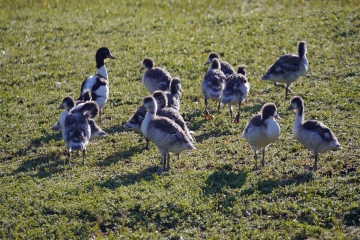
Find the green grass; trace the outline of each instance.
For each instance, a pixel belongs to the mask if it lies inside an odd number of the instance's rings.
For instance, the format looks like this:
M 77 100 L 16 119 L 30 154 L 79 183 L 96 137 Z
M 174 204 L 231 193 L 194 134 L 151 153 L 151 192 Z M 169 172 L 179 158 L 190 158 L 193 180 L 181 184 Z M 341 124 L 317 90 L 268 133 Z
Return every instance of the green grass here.
M 221 239 L 358 239 L 360 235 L 359 105 L 360 47 L 358 34 L 360 30 L 359 1 L 213 1 L 35 1 L 17 1 L 3 0 L 0 5 L 0 131 L 0 239 L 87 239 L 92 238 L 129 239 Z M 142 85 L 139 70 L 144 57 L 153 57 L 156 65 L 164 67 L 173 75 L 182 78 L 182 113 L 188 120 L 197 142 L 195 151 L 182 153 L 179 161 L 172 158 L 172 170 L 159 176 L 155 174 L 159 166 L 159 153 L 152 143 L 150 150 L 144 150 L 145 142 L 142 137 L 126 130 L 122 127 L 148 93 Z M 110 134 L 106 137 L 94 141 L 89 145 L 85 166 L 80 156 L 74 157 L 72 167 L 65 165 L 66 149 L 60 133 L 54 133 L 50 129 L 57 120 L 61 111 L 56 109 L 64 97 L 70 95 L 77 97 L 83 78 L 95 73 L 94 53 L 101 46 L 107 46 L 118 59 L 106 61 L 110 85 L 110 98 L 104 110 L 105 122 L 99 125 Z M 259 79 L 274 60 L 285 52 L 295 52 L 298 40 L 307 40 L 310 67 L 307 74 L 294 83 L 291 89 L 305 100 L 305 118 L 321 120 L 333 130 L 342 146 L 343 150 L 320 155 L 317 172 L 309 173 L 304 168 L 313 164 L 312 153 L 301 146 L 292 136 L 291 129 L 295 116 L 294 112 L 285 112 L 290 102 L 283 100 L 285 91 Z M 207 68 L 204 64 L 210 51 L 217 51 L 222 58 L 233 65 L 246 64 L 251 87 L 247 102 L 242 110 L 240 124 L 232 125 L 227 107 L 217 114 L 214 102 L 209 102 L 214 120 L 205 122 L 201 88 L 201 82 Z M 281 135 L 279 139 L 268 147 L 265 166 L 260 172 L 252 170 L 255 164 L 250 146 L 240 137 L 247 120 L 267 102 L 276 102 L 280 116 Z

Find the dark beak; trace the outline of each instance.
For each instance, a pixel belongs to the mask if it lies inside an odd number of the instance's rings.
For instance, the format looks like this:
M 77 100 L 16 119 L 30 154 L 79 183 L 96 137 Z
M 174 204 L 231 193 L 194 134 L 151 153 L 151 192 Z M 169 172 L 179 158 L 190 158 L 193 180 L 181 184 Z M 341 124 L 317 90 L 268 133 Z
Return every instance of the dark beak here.
M 107 57 L 111 59 L 116 59 L 116 57 L 114 57 L 110 52 L 109 55 Z

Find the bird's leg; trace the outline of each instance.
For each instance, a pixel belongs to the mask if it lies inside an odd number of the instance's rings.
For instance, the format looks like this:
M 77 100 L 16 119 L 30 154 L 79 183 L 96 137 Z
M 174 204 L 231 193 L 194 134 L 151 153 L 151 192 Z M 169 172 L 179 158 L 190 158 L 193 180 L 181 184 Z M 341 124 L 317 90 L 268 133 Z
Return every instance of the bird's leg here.
M 180 158 L 180 152 L 176 155 L 178 155 L 178 162 Z
M 233 115 L 232 108 L 232 107 L 229 103 L 229 109 L 231 120 Z
M 84 149 L 83 149 L 83 166 L 85 163 L 86 150 Z
M 262 150 L 262 163 L 261 164 L 263 168 L 265 164 L 264 158 L 265 156 L 265 151 L 266 149 L 265 146 Z
M 218 114 L 220 111 L 221 105 L 221 101 L 219 99 L 218 104 Z
M 145 149 L 149 150 L 149 140 L 145 138 L 146 142 L 146 146 Z
M 286 91 L 285 100 L 287 100 L 288 92 L 288 87 L 286 87 Z
M 240 113 L 241 102 L 239 102 L 238 111 L 238 112 L 233 122 L 233 123 L 238 124 L 239 123 Z
M 254 152 L 255 165 L 255 169 L 257 169 L 257 151 L 255 147 Z
M 170 168 L 170 153 L 168 153 L 167 156 L 167 168 L 165 169 L 169 170 Z
M 102 122 L 102 111 L 103 110 L 99 109 L 99 120 L 101 124 Z
M 318 155 L 317 151 L 314 151 L 314 160 L 313 171 L 316 171 L 317 169 L 317 163 Z
M 213 118 L 212 117 L 209 113 L 208 109 L 207 108 L 207 99 L 205 96 L 204 100 L 205 104 L 205 120 L 209 120 Z
M 291 82 L 290 84 L 286 84 L 286 92 L 285 101 L 287 98 L 288 93 L 293 93 L 290 88 Z
M 162 155 L 163 167 L 163 171 L 167 170 L 166 169 L 166 163 L 167 153 L 163 154 Z
M 70 150 L 66 151 L 68 152 L 68 162 L 70 165 L 71 155 Z

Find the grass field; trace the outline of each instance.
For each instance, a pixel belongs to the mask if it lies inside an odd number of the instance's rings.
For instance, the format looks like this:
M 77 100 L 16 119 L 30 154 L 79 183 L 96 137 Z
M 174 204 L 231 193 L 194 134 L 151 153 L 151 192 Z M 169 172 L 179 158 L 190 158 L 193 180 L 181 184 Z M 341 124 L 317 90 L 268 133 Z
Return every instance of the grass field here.
M 226 1 L 182 1 L 178 0 L 132 1 L 91 1 L 1 0 L 0 5 L 0 121 L 0 239 L 236 239 L 360 239 L 360 151 L 360 86 L 359 1 Z M 146 57 L 153 57 L 156 65 L 166 68 L 172 75 L 182 78 L 181 112 L 190 123 L 189 127 L 194 133 L 196 150 L 182 153 L 179 161 L 172 157 L 172 170 L 157 176 L 160 154 L 153 144 L 145 151 L 145 142 L 141 136 L 125 130 L 123 126 L 148 94 L 141 82 L 140 63 Z M 89 144 L 85 166 L 80 155 L 72 159 L 72 166 L 65 164 L 66 150 L 61 134 L 50 130 L 57 120 L 61 111 L 56 109 L 67 95 L 78 97 L 82 81 L 88 76 L 96 73 L 94 54 L 100 46 L 107 46 L 118 60 L 106 60 L 109 75 L 110 97 L 104 110 L 102 128 L 108 135 Z M 308 172 L 305 167 L 313 164 L 313 153 L 305 149 L 293 138 L 291 131 L 295 113 L 286 111 L 290 100 L 284 101 L 285 91 L 259 79 L 273 62 L 285 52 L 296 53 L 296 45 L 299 40 L 307 41 L 309 66 L 308 73 L 293 84 L 292 90 L 305 100 L 305 118 L 323 121 L 336 135 L 344 149 L 319 155 L 318 172 Z M 235 67 L 245 63 L 251 90 L 241 113 L 240 124 L 232 124 L 227 107 L 217 114 L 215 102 L 209 102 L 214 119 L 205 122 L 201 83 L 207 69 L 204 64 L 210 51 L 217 51 L 223 59 Z M 259 111 L 265 102 L 275 102 L 282 119 L 278 121 L 281 128 L 280 138 L 268 147 L 265 168 L 255 172 L 252 150 L 245 140 L 240 138 L 243 128 L 251 116 Z

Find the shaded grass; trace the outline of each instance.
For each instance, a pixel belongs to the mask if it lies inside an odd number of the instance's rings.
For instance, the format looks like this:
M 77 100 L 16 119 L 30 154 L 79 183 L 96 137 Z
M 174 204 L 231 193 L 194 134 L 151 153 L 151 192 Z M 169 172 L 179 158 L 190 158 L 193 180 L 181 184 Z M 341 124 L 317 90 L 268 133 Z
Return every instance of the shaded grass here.
M 2 132 L 0 144 L 0 238 L 64 238 L 68 239 L 103 238 L 183 238 L 304 239 L 356 239 L 359 234 L 359 120 L 359 46 L 358 35 L 360 24 L 358 1 L 329 2 L 323 1 L 201 1 L 146 1 L 88 2 L 8 1 L 1 1 L 0 20 L 0 128 Z M 181 113 L 188 120 L 196 142 L 196 151 L 182 153 L 179 161 L 172 155 L 172 170 L 168 173 L 158 176 L 159 154 L 153 143 L 147 151 L 142 136 L 126 131 L 123 126 L 148 93 L 141 84 L 140 63 L 147 56 L 154 58 L 156 65 L 164 67 L 182 80 Z M 100 125 L 109 135 L 89 144 L 86 165 L 82 165 L 81 157 L 74 157 L 72 167 L 65 165 L 65 147 L 60 133 L 53 133 L 50 129 L 56 122 L 60 113 L 56 108 L 66 95 L 78 96 L 80 84 L 87 76 L 95 73 L 94 53 L 99 46 L 108 46 L 118 60 L 105 62 L 110 78 L 110 98 L 104 110 L 104 123 Z M 305 99 L 305 118 L 321 120 L 334 131 L 344 150 L 319 155 L 319 172 L 309 173 L 304 168 L 313 164 L 312 154 L 292 138 L 291 130 L 295 113 L 285 111 L 289 103 L 283 100 L 285 91 L 259 79 L 273 61 L 284 52 L 296 52 L 296 43 L 300 40 L 307 40 L 310 66 L 308 73 L 293 84 L 292 90 Z M 228 106 L 217 113 L 214 102 L 209 102 L 213 121 L 204 122 L 204 107 L 200 86 L 207 67 L 203 65 L 210 51 L 218 51 L 222 59 L 234 65 L 246 64 L 251 88 L 247 101 L 242 108 L 240 123 L 236 125 L 231 124 Z M 254 171 L 253 151 L 240 135 L 248 119 L 260 110 L 265 102 L 275 102 L 282 118 L 280 139 L 267 148 L 265 169 Z

